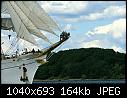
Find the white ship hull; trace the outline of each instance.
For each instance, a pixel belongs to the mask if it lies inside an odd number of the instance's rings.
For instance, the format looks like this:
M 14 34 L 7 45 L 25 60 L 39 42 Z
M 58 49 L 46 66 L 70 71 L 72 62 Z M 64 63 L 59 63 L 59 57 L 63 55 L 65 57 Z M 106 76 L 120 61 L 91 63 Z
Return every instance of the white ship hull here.
M 14 32 L 16 32 L 16 37 L 14 33 L 14 36 L 11 38 L 15 37 L 17 38 L 14 43 L 12 41 L 10 49 L 8 45 L 7 47 L 6 45 L 5 49 L 5 53 L 10 51 L 10 50 L 16 53 L 16 58 L 5 58 L 6 56 L 3 51 L 3 54 L 1 54 L 1 60 L 2 58 L 1 65 L 1 83 L 4 84 L 32 84 L 34 76 L 38 68 L 38 66 L 45 62 L 46 62 L 45 58 L 47 54 L 60 45 L 70 37 L 70 33 L 64 32 L 64 30 L 60 36 L 60 41 L 57 42 L 53 44 L 51 43 L 53 42 L 49 40 L 45 34 L 43 36 L 43 32 L 40 31 L 43 30 L 50 33 L 56 35 L 54 36 L 58 36 L 59 35 L 53 32 L 58 31 L 56 30 L 61 31 L 57 24 L 56 23 L 43 9 L 37 2 L 29 1 L 30 2 L 25 2 L 15 1 L 17 2 L 11 1 L 5 1 L 7 2 L 2 2 L 2 9 L 4 9 L 0 12 L 8 12 L 10 16 L 9 18 L 1 18 L 1 25 L 3 30 L 11 30 Z M 18 48 L 24 44 L 25 46 L 25 44 L 23 41 L 19 42 L 20 40 L 21 39 L 28 42 L 35 46 L 38 46 L 36 39 L 33 37 L 35 36 L 38 38 L 40 38 L 49 43 L 53 45 L 49 46 L 51 47 L 46 48 L 42 51 L 38 51 L 38 54 L 33 51 L 27 53 L 26 49 L 25 52 L 27 54 L 25 54 L 17 57 L 18 52 L 22 52 L 20 51 L 15 51 L 15 50 L 18 44 L 19 47 Z M 13 40 L 10 40 L 11 35 L 8 35 L 9 39 L 9 42 Z M 3 42 L 1 45 L 3 44 L 7 44 Z M 28 44 L 29 50 L 30 48 Z M 8 49 L 7 51 L 6 48 L 7 48 Z
M 22 59 L 18 60 L 18 58 L 12 59 L 10 59 L 2 60 L 1 65 L 1 84 L 32 84 L 34 77 L 35 74 L 40 64 L 36 62 L 36 61 L 35 59 L 25 58 L 23 57 Z M 24 74 L 23 71 L 23 64 L 25 64 L 25 68 L 27 69 L 26 76 L 28 77 L 28 81 L 23 81 L 22 82 L 21 77 L 23 78 L 24 77 L 23 74 Z M 45 56 L 41 57 L 42 60 L 46 59 L 45 58 Z M 26 58 L 28 56 L 27 54 Z

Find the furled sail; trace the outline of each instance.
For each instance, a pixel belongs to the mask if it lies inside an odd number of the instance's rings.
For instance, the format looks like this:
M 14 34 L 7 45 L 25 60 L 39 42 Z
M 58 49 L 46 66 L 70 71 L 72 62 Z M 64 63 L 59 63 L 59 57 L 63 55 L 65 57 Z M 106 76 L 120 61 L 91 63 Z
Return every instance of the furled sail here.
M 32 35 L 34 35 L 50 43 L 51 43 L 48 39 L 40 30 L 48 31 L 48 32 L 53 34 L 56 35 L 58 35 L 54 33 L 55 28 L 57 30 L 59 30 L 59 27 L 57 25 L 48 15 L 39 5 L 40 4 L 36 4 L 38 3 L 34 1 L 4 1 L 3 7 L 6 8 L 9 13 L 11 17 L 11 19 L 3 19 L 2 18 L 2 22 L 4 29 L 8 29 L 8 27 L 12 29 L 14 27 L 13 31 L 14 30 L 15 30 L 17 34 L 17 36 L 35 45 L 37 45 L 37 44 Z M 9 22 L 9 23 L 6 22 L 10 21 Z M 7 7 L 4 7 L 5 6 Z M 4 20 L 4 23 L 3 21 Z
M 11 30 L 11 28 L 14 32 L 14 27 L 12 22 L 11 19 L 12 18 L 1 18 L 2 22 L 1 20 L 1 29 L 6 30 Z

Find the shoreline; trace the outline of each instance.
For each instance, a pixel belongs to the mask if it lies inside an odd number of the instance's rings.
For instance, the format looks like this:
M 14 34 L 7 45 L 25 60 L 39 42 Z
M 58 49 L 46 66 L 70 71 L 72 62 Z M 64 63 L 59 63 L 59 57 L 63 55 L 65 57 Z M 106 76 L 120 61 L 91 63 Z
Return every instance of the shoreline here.
M 123 83 L 121 84 L 126 83 L 126 80 L 124 79 L 72 79 L 62 80 L 58 79 L 48 80 L 42 80 L 36 79 L 32 82 L 36 84 L 37 83 L 48 84 L 46 83 L 50 84 L 54 83 L 53 84 L 55 83 L 56 84 L 62 83 L 69 84 L 67 83 L 71 84 L 75 84 L 79 83 L 80 84 L 85 84 L 83 83 L 88 84 L 103 84 L 108 83 L 109 84 L 114 83 L 112 84 L 116 83 L 114 84 L 119 83 Z

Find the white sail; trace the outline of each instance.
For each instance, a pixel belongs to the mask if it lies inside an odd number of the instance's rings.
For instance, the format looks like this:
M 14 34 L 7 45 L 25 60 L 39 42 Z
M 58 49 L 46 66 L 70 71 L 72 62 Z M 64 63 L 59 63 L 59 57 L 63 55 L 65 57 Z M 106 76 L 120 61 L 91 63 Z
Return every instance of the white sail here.
M 49 47 L 42 49 L 38 49 L 39 48 L 34 46 L 38 46 L 36 41 L 34 37 L 34 35 L 39 38 L 43 39 L 48 42 L 51 42 L 47 39 L 46 35 L 45 37 L 41 31 L 41 30 L 48 31 L 48 32 L 57 35 L 53 32 L 57 29 L 59 29 L 56 23 L 49 17 L 47 13 L 45 13 L 43 9 L 34 1 L 24 1 L 26 2 L 20 1 L 4 1 L 2 7 L 3 7 L 2 12 L 6 12 L 6 9 L 9 14 L 10 14 L 8 18 L 2 17 L 1 20 L 2 20 L 1 25 L 3 30 L 12 30 L 17 33 L 16 34 L 18 39 L 14 39 L 14 43 L 10 37 L 9 35 L 9 40 L 5 39 L 5 38 L 2 40 L 6 40 L 10 43 L 2 44 L 6 42 L 6 41 L 2 42 L 1 45 L 8 45 L 3 47 L 5 48 L 1 56 L 1 79 L 2 84 L 32 84 L 34 77 L 35 74 L 39 66 L 47 62 L 47 55 L 53 50 L 67 40 L 69 35 L 67 32 L 65 37 L 65 34 L 64 36 L 62 35 L 64 32 L 60 35 L 60 40 Z M 33 46 L 31 44 L 32 42 Z M 32 52 L 31 50 L 32 47 Z M 38 50 L 37 52 L 36 49 Z M 11 40 L 11 44 L 10 42 Z M 5 50 L 6 48 L 6 52 Z
M 48 42 L 50 42 L 47 37 L 46 37 L 41 33 L 39 29 L 37 29 L 37 28 L 32 22 L 22 11 L 16 4 L 14 1 L 10 1 L 10 3 L 12 6 L 14 10 L 18 15 L 26 27 L 27 29 L 28 27 L 29 32 L 38 37 L 43 39 Z
M 13 24 L 11 20 L 11 18 L 1 18 L 2 22 L 1 20 L 1 28 L 4 30 L 12 30 L 10 29 L 14 30 L 14 28 Z
M 5 14 L 9 14 L 8 10 L 7 9 L 6 2 L 4 1 L 2 1 L 1 6 L 1 13 Z
M 5 20 L 4 22 L 3 29 L 9 29 L 7 30 L 13 29 L 13 31 L 17 31 L 16 32 L 20 38 L 25 38 L 23 39 L 33 44 L 33 43 L 36 44 L 33 41 L 34 38 L 33 37 L 32 35 L 38 36 L 37 37 L 41 38 L 50 43 L 51 43 L 45 35 L 40 30 L 48 31 L 48 32 L 58 36 L 55 32 L 54 34 L 54 30 L 59 30 L 59 27 L 57 25 L 45 11 L 40 6 L 36 1 L 26 1 L 28 2 L 22 1 L 5 1 L 3 2 L 2 3 L 2 7 L 3 11 L 1 12 L 4 12 L 6 10 L 11 15 L 11 19 L 3 19 Z M 18 17 L 18 20 L 20 20 L 20 22 L 18 21 L 14 18 L 12 20 L 12 17 Z M 22 32 L 23 28 L 27 30 L 28 33 L 27 33 L 25 33 L 23 30 Z M 29 41 L 28 39 L 28 37 L 27 38 L 26 35 L 27 34 L 27 36 L 30 36 Z M 30 39 L 31 38 L 32 38 L 32 40 L 31 42 Z M 7 23 L 8 20 L 9 20 L 9 23 Z M 19 28 L 20 26 L 20 30 L 18 30 Z M 6 21 L 6 25 L 5 24 Z M 21 35 L 20 33 L 21 31 Z M 31 35 L 29 34 L 33 34 Z M 12 14 L 13 13 L 15 14 Z M 13 21 L 10 21 L 11 20 Z M 23 36 L 25 37 L 22 37 Z
M 44 21 L 46 20 L 42 20 L 35 14 L 37 14 L 37 10 L 36 13 L 31 9 L 28 9 L 30 8 L 26 5 L 25 5 L 23 1 L 18 2 L 20 1 L 15 1 L 16 3 L 27 17 L 31 20 L 34 25 L 39 29 L 50 32 L 54 34 L 55 34 L 51 28 L 50 30 L 50 28 Z M 32 8 L 35 9 L 34 6 L 31 5 L 30 7 L 34 7 Z M 42 15 L 41 17 L 43 17 Z M 32 0 L 32 2 L 33 2 L 33 1 Z
M 32 21 L 33 20 L 37 17 L 42 24 L 43 24 L 42 26 L 38 26 L 38 28 L 43 30 L 48 29 L 44 27 L 46 26 L 43 27 L 43 25 L 46 25 L 50 30 L 55 30 L 53 29 L 60 30 L 56 23 L 52 20 L 54 19 L 50 19 L 52 18 L 42 9 L 44 8 L 41 8 L 39 4 L 35 1 L 29 1 L 27 2 L 23 1 L 23 4 L 28 7 L 31 12 L 32 17 Z M 55 33 L 51 32 L 49 32 L 54 34 L 57 35 Z
M 14 27 L 18 37 L 19 37 L 35 45 L 37 45 L 36 41 L 34 40 L 33 36 L 31 36 L 28 30 L 20 18 L 15 11 L 12 6 L 9 2 L 8 0 L 6 3 L 7 4 L 7 8 L 11 16 L 12 21 L 14 25 Z

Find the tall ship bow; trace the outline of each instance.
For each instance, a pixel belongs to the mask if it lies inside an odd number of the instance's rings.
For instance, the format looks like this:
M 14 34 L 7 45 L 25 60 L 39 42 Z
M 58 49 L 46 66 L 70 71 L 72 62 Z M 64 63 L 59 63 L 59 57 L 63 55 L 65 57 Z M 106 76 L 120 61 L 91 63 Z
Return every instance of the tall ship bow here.
M 1 18 L 1 29 L 4 30 L 10 30 L 17 34 L 16 35 L 15 45 L 11 45 L 11 47 L 16 47 L 16 44 L 19 44 L 20 39 L 26 41 L 32 45 L 38 47 L 38 44 L 35 38 L 39 38 L 46 42 L 50 43 L 51 44 L 47 47 L 49 48 L 35 50 L 34 48 L 29 51 L 28 51 L 26 47 L 25 51 L 19 53 L 19 49 L 16 49 L 12 50 L 13 54 L 7 54 L 8 52 L 11 48 L 9 47 L 7 51 L 5 52 L 2 46 L 3 45 L 7 43 L 2 42 L 1 45 L 2 50 L 1 53 L 1 83 L 4 84 L 32 84 L 34 77 L 35 74 L 40 65 L 47 62 L 47 56 L 50 52 L 56 48 L 64 42 L 70 37 L 70 33 L 68 33 L 64 31 L 62 32 L 56 23 L 44 10 L 36 1 L 3 1 L 2 4 L 2 8 L 1 13 L 6 13 L 10 15 L 10 17 L 8 18 Z M 52 43 L 43 33 L 43 31 L 45 31 L 59 37 L 59 41 Z M 60 37 L 57 33 L 53 32 L 57 30 L 61 32 Z M 10 40 L 11 35 L 8 35 L 8 36 Z

